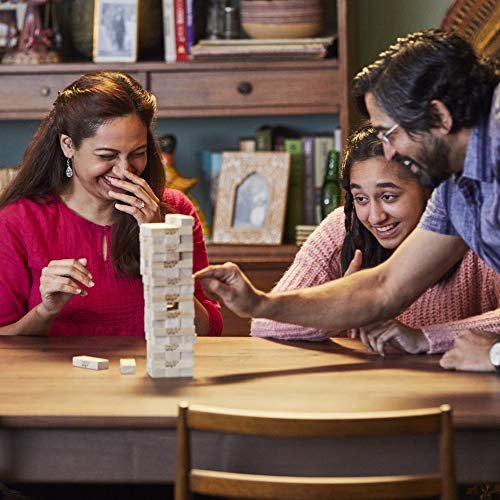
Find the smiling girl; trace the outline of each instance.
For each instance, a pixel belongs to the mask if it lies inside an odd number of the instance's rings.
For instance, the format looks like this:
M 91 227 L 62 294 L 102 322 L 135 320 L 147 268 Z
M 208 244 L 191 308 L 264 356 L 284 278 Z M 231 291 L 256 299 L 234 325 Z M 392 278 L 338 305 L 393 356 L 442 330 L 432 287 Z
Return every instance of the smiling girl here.
M 417 178 L 410 170 L 399 164 L 385 159 L 381 142 L 377 137 L 377 130 L 366 127 L 353 134 L 347 146 L 342 174 L 346 197 L 345 205 L 328 216 L 302 246 L 292 265 L 275 287 L 275 292 L 312 287 L 334 280 L 363 268 L 371 268 L 387 260 L 394 250 L 402 244 L 416 226 L 425 208 L 430 191 L 422 187 Z M 411 353 L 424 352 L 434 353 L 446 351 L 451 345 L 457 332 L 476 326 L 499 328 L 500 316 L 497 310 L 500 300 L 500 277 L 473 253 L 469 251 L 459 264 L 444 276 L 437 284 L 430 288 L 395 320 L 390 323 L 392 345 Z M 263 319 L 252 320 L 252 335 L 292 340 L 321 340 L 346 333 L 307 328 Z M 371 347 L 364 334 L 361 330 L 363 342 Z
M 83 76 L 60 92 L 51 111 L 44 120 L 24 155 L 18 175 L 0 198 L 0 335 L 43 334 L 68 336 L 89 335 L 144 336 L 144 310 L 143 287 L 139 272 L 139 223 L 163 222 L 166 213 L 177 213 L 194 216 L 195 222 L 193 232 L 193 270 L 204 268 L 208 262 L 200 221 L 192 204 L 181 192 L 165 188 L 165 174 L 151 129 L 156 113 L 156 98 L 126 74 L 118 72 L 95 72 Z M 222 319 L 218 304 L 205 296 L 199 285 L 195 286 L 195 327 L 198 335 L 221 335 Z

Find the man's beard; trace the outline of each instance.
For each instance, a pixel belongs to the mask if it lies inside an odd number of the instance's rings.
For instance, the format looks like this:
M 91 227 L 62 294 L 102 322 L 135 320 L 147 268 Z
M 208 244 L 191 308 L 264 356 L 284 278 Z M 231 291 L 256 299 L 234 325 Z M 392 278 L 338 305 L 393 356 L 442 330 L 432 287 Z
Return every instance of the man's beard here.
M 416 174 L 422 186 L 427 187 L 435 188 L 450 177 L 453 172 L 450 166 L 449 157 L 449 146 L 442 140 L 429 135 L 430 138 L 427 144 L 422 143 L 420 151 L 417 154 L 415 159 L 410 157 L 397 154 L 394 159 L 409 169 L 414 165 L 417 169 Z

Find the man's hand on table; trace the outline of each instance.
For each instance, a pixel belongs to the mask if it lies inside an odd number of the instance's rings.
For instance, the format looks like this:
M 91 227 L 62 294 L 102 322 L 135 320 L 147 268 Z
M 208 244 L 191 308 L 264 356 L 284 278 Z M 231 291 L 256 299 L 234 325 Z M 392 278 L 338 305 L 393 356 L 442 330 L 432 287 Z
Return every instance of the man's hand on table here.
M 445 353 L 441 359 L 440 364 L 442 368 L 466 371 L 490 372 L 495 370 L 489 359 L 489 350 L 494 343 L 500 340 L 500 335 L 496 333 L 488 332 L 477 330 L 466 330 L 463 334 L 459 335 L 455 340 L 452 348 Z

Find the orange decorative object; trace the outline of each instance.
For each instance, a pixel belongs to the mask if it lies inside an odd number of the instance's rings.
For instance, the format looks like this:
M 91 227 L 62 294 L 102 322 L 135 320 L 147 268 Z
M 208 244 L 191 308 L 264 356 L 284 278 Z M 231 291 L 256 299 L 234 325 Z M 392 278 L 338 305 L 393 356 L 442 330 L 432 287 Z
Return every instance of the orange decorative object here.
M 210 235 L 211 231 L 204 214 L 197 200 L 186 192 L 198 183 L 198 178 L 185 178 L 178 172 L 174 166 L 173 156 L 176 145 L 176 138 L 172 135 L 166 135 L 157 137 L 160 153 L 161 160 L 165 170 L 166 178 L 166 184 L 169 188 L 176 189 L 186 194 L 195 207 L 201 222 L 204 236 L 207 237 Z

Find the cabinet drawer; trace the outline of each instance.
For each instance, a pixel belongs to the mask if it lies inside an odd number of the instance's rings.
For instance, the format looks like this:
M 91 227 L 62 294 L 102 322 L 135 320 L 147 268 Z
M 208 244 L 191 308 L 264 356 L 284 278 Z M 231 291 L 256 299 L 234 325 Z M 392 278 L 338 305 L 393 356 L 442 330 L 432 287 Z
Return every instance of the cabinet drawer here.
M 160 116 L 206 116 L 273 113 L 282 114 L 307 113 L 337 113 L 339 108 L 338 75 L 336 69 L 323 67 L 296 71 L 288 69 L 284 70 L 248 71 L 250 70 L 232 71 L 175 72 L 151 72 L 150 88 L 157 98 Z
M 83 74 L 79 72 L 77 73 L 25 73 L 2 75 L 0 89 L 0 118 L 7 118 L 11 117 L 20 118 L 41 118 L 49 111 L 57 97 L 59 91 Z M 141 83 L 145 84 L 145 78 L 143 78 Z M 140 81 L 137 75 L 132 75 Z

